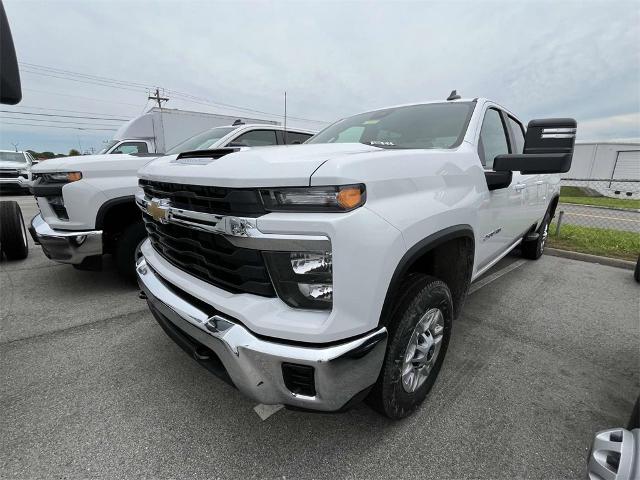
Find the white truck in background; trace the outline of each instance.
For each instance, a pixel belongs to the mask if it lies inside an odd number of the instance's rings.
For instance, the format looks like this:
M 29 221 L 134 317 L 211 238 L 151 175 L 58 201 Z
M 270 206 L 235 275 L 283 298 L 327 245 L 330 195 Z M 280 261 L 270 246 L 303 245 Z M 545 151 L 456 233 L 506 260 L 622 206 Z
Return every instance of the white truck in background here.
M 255 118 L 231 116 L 218 114 L 162 108 L 153 108 L 144 114 L 132 119 L 120 127 L 113 137 L 98 154 L 105 154 L 164 153 L 186 139 L 209 128 L 231 125 L 235 122 L 247 124 L 260 124 L 277 125 L 279 122 Z
M 33 181 L 32 190 L 37 201 L 40 213 L 33 218 L 29 230 L 35 242 L 41 245 L 45 254 L 54 261 L 71 264 L 80 269 L 98 270 L 102 267 L 102 254 L 113 254 L 117 269 L 124 275 L 133 276 L 135 250 L 146 234 L 141 215 L 135 204 L 134 196 L 138 186 L 137 171 L 159 154 L 141 152 L 129 154 L 110 154 L 79 156 L 51 159 L 33 168 Z M 185 151 L 195 151 L 194 156 L 203 150 L 220 149 L 224 152 L 256 147 L 302 143 L 313 135 L 313 130 L 289 129 L 285 132 L 282 126 L 265 123 L 244 124 L 236 119 L 229 124 L 208 129 L 175 146 L 169 153 L 179 153 Z

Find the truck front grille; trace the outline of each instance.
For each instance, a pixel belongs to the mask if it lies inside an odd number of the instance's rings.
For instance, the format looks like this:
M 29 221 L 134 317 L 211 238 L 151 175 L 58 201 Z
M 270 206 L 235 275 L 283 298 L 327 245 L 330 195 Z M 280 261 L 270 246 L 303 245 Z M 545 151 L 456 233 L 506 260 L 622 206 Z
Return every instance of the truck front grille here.
M 257 217 L 267 213 L 259 196 L 257 189 L 242 189 L 183 184 L 153 181 L 142 179 L 138 183 L 143 189 L 147 197 L 152 198 L 168 199 L 173 207 L 194 211 L 216 214 L 250 217 Z
M 155 250 L 170 263 L 184 271 L 204 281 L 229 291 L 237 293 L 245 292 L 270 297 L 276 296 L 260 251 L 237 247 L 230 243 L 223 235 L 206 232 L 170 223 L 166 224 L 157 222 L 148 215 L 143 214 L 148 235 Z
M 15 170 L 0 170 L 0 178 L 18 178 L 19 176 L 19 171 Z

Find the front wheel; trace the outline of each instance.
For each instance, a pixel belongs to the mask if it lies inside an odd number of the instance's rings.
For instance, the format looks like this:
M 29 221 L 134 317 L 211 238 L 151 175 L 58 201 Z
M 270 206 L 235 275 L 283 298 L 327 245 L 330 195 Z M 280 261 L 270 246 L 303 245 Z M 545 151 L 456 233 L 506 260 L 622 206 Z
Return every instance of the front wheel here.
M 444 360 L 451 334 L 453 307 L 451 292 L 445 283 L 433 277 L 422 274 L 413 274 L 404 284 L 388 325 L 389 336 L 386 356 L 378 379 L 367 400 L 373 408 L 393 419 L 400 419 L 409 415 L 423 402 L 434 383 Z
M 141 221 L 133 224 L 126 228 L 118 240 L 114 254 L 116 267 L 119 273 L 125 277 L 131 279 L 135 278 L 135 263 L 139 254 L 139 248 L 141 244 L 147 236 L 147 232 L 145 228 L 144 223 Z
M 28 254 L 28 245 L 27 234 L 21 210 L 17 202 L 13 201 L 0 201 L 0 256 L 3 252 L 8 260 L 19 260 L 27 258 Z

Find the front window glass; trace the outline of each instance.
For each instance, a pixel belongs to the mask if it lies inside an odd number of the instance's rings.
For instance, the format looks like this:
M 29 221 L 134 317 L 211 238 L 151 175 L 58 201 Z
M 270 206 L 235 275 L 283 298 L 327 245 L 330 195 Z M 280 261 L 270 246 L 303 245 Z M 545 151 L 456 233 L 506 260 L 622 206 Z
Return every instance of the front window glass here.
M 120 141 L 117 140 L 112 140 L 105 144 L 105 146 L 97 153 L 100 154 L 105 154 L 115 145 Z
M 238 127 L 217 127 L 205 131 L 190 138 L 170 149 L 165 153 L 168 155 L 178 154 L 183 152 L 199 150 L 205 150 L 210 148 L 219 140 L 237 128 Z
M 110 153 L 113 154 L 127 154 L 148 153 L 148 148 L 146 142 L 127 142 L 120 145 Z
M 488 109 L 485 114 L 480 134 L 479 151 L 483 165 L 488 169 L 492 169 L 494 160 L 497 155 L 510 153 L 503 123 L 499 112 L 494 109 Z
M 456 102 L 454 103 L 438 103 L 407 106 L 380 110 L 357 115 L 338 121 L 307 141 L 308 144 L 321 143 L 352 143 L 357 142 L 384 148 L 415 149 L 452 148 L 462 141 L 474 103 L 470 102 Z
M 508 117 L 511 129 L 513 133 L 515 145 L 515 150 L 513 153 L 523 154 L 525 139 L 522 126 L 519 122 L 512 118 Z
M 277 144 L 276 134 L 274 130 L 253 130 L 239 136 L 231 141 L 228 146 L 235 147 L 250 147 L 269 146 Z
M 14 162 L 27 163 L 27 162 L 22 152 L 10 152 L 0 151 L 0 162 Z

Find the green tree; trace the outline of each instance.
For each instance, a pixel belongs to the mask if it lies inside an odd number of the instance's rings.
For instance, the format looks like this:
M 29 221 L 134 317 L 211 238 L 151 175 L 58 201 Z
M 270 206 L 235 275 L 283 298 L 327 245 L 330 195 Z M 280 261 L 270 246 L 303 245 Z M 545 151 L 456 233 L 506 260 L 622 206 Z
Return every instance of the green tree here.
M 68 156 L 78 156 L 82 154 L 77 150 L 75 149 L 71 149 L 69 152 Z

